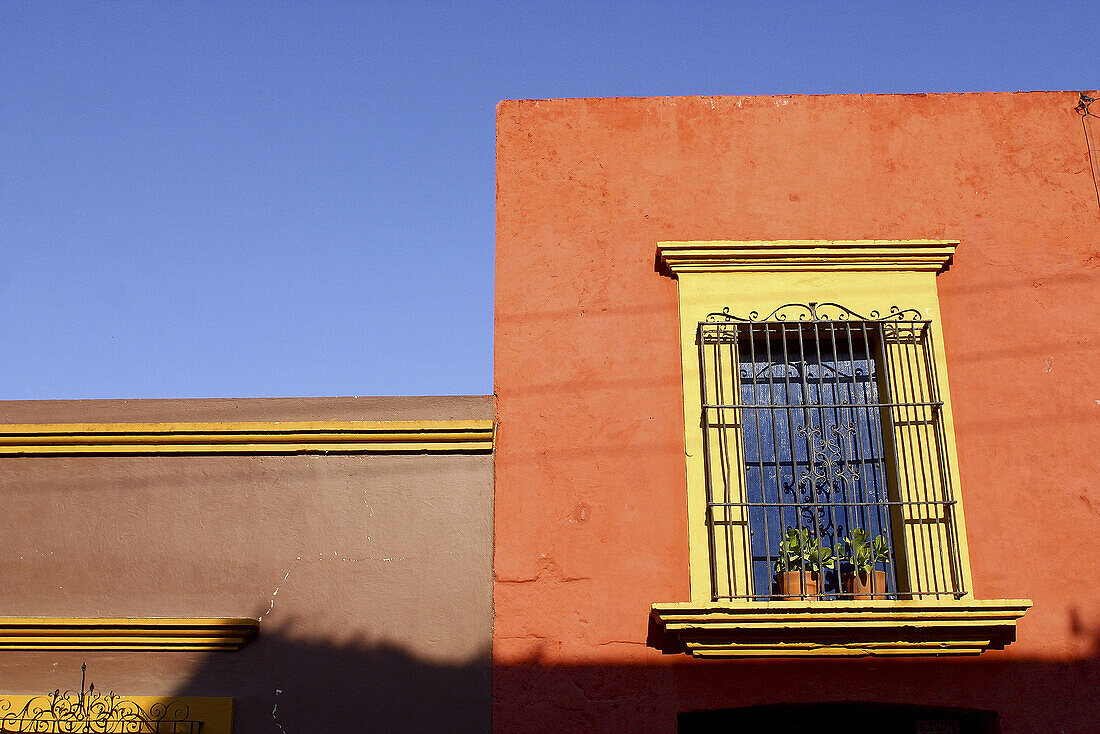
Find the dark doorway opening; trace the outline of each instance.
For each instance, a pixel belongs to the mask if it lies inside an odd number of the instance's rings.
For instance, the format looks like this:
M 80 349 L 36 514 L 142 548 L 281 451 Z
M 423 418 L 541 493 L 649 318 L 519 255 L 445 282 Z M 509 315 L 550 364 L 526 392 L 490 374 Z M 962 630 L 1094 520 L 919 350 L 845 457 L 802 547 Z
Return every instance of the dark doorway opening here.
M 835 703 L 831 704 L 780 704 L 710 711 L 686 712 L 678 715 L 678 734 L 751 734 L 757 732 L 772 734 L 997 734 L 999 730 L 996 713 L 986 711 L 865 703 Z

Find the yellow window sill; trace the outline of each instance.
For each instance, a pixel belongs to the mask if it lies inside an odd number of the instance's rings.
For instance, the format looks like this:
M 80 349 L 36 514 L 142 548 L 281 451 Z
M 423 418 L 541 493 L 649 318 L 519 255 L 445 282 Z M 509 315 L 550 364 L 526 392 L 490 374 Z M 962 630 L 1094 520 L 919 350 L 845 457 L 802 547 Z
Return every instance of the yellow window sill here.
M 651 615 L 682 643 L 692 657 L 719 658 L 742 657 L 824 657 L 847 656 L 977 655 L 988 649 L 1001 649 L 1015 639 L 1016 622 L 1031 606 L 1030 599 L 963 601 L 850 601 L 688 602 L 655 603 Z

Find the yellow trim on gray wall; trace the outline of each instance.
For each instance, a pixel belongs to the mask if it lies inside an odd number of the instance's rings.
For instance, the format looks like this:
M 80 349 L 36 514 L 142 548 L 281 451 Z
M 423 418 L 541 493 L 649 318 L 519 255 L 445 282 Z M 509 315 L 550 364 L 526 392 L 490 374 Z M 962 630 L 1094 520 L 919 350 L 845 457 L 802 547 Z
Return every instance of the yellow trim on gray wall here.
M 87 618 L 0 617 L 0 650 L 169 651 L 187 650 L 192 651 L 237 650 L 258 631 L 259 619 L 252 618 Z
M 169 454 L 199 454 L 222 453 L 245 454 L 342 453 L 489 453 L 493 450 L 494 426 L 493 420 L 435 420 L 431 421 L 374 421 L 151 423 L 5 424 L 0 424 L 0 455 Z

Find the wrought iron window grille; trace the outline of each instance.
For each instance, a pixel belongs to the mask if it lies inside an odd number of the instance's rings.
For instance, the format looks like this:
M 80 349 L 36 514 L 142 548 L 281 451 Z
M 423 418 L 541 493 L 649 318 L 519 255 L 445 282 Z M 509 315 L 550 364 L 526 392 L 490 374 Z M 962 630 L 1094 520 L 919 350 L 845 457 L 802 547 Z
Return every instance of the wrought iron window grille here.
M 81 665 L 82 678 L 80 692 L 55 690 L 52 694 L 32 697 L 21 708 L 15 709 L 10 700 L 0 698 L 0 732 L 13 732 L 43 734 L 201 734 L 203 722 L 190 719 L 189 707 L 181 701 L 158 702 L 146 707 L 113 693 L 97 694 L 92 683 L 85 690 L 86 662 Z
M 930 321 L 915 309 L 890 308 L 887 313 L 860 314 L 838 303 L 787 303 L 762 317 L 755 310 L 746 317 L 732 316 L 727 308 L 698 324 L 707 526 L 713 599 L 956 599 L 966 595 L 959 555 L 956 512 Z

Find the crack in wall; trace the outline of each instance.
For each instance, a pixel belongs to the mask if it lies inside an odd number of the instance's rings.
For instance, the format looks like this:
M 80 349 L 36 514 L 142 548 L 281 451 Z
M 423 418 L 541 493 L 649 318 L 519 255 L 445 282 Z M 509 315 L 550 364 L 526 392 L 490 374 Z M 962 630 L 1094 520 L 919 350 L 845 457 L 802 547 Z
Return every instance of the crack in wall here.
M 543 554 L 538 561 L 538 569 L 533 576 L 513 578 L 505 577 L 494 573 L 495 582 L 503 584 L 522 584 L 546 581 L 553 583 L 569 583 L 581 581 L 591 581 L 591 577 L 583 576 L 567 576 L 553 559 Z
M 300 555 L 296 559 L 287 570 L 282 581 L 275 588 L 270 597 L 269 609 L 264 612 L 259 616 L 258 620 L 261 621 L 274 610 L 275 598 L 278 594 L 283 583 L 285 583 L 296 566 L 302 559 Z
M 331 558 L 323 553 L 319 553 L 315 561 L 322 562 L 346 562 L 350 563 L 373 562 L 397 562 L 409 560 L 422 560 L 426 556 L 382 556 L 352 557 L 340 556 L 335 549 Z M 302 556 L 298 556 L 286 571 L 283 578 L 270 594 L 269 608 L 257 617 L 261 621 L 273 611 L 276 598 L 283 584 L 285 584 L 296 567 L 303 560 Z M 432 555 L 457 555 L 456 551 L 446 551 L 441 554 Z M 311 560 L 306 562 L 315 562 Z
M 276 687 L 275 692 L 275 702 L 271 714 L 274 722 L 278 729 L 285 734 L 285 730 L 277 716 L 278 700 L 278 696 L 282 693 L 282 689 Z

